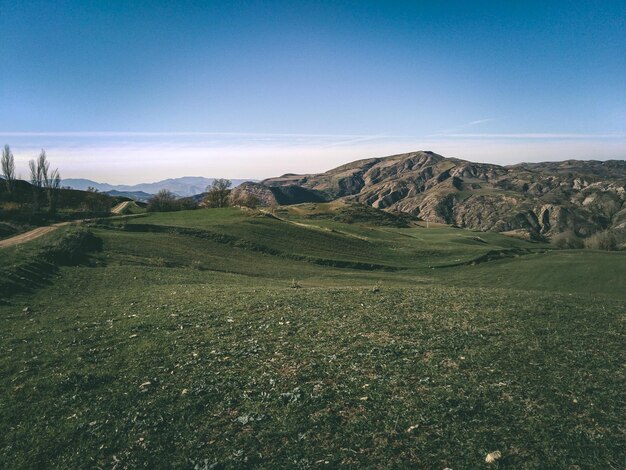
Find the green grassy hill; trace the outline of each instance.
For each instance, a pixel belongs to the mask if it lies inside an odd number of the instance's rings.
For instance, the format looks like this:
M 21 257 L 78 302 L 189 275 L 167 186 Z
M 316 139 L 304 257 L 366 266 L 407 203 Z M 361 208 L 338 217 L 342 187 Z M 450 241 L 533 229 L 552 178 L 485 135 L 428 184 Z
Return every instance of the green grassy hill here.
M 81 256 L 64 263 L 32 264 L 53 246 L 73 246 L 64 241 L 77 229 L 64 228 L 33 243 L 0 250 L 0 271 L 13 284 L 0 284 L 0 348 L 0 466 L 4 468 L 137 468 L 275 468 L 346 467 L 482 468 L 486 453 L 499 450 L 503 455 L 493 468 L 618 468 L 623 460 L 624 346 L 623 315 L 626 310 L 626 252 L 556 251 L 549 246 L 499 235 L 444 227 L 395 227 L 358 212 L 356 218 L 335 217 L 335 208 L 322 205 L 299 205 L 270 213 L 232 208 L 160 213 L 92 224 L 89 230 L 103 242 L 101 252 L 81 244 Z

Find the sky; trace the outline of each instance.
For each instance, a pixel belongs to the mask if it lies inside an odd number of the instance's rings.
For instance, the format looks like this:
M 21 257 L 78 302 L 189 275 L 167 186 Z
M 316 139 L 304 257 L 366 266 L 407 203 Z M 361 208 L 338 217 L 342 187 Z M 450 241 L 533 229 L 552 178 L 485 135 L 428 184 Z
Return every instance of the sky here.
M 131 184 L 188 175 L 258 179 L 288 173 L 321 172 L 352 160 L 428 149 L 445 156 L 498 164 L 567 159 L 626 159 L 626 1 L 443 1 L 184 1 L 28 1 L 0 0 L 0 144 L 11 144 L 20 174 L 27 176 L 27 162 L 43 148 L 64 177 L 83 177 L 102 182 Z

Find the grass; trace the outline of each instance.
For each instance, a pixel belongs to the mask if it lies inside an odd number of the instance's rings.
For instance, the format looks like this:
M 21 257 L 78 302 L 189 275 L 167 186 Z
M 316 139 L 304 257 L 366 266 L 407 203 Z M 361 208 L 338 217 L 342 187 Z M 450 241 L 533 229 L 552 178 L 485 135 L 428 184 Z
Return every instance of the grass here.
M 50 283 L 50 279 L 59 269 L 58 264 L 50 262 L 44 255 L 45 251 L 50 247 L 58 243 L 65 236 L 71 232 L 70 227 L 62 227 L 52 232 L 44 235 L 26 244 L 20 244 L 0 250 L 0 304 L 7 303 L 6 298 L 15 292 L 31 291 Z
M 624 253 L 553 251 L 546 246 L 493 234 L 446 228 L 393 228 L 341 223 L 331 219 L 312 220 L 293 211 L 284 220 L 228 209 L 156 214 L 91 228 L 105 246 L 84 265 L 59 267 L 51 284 L 28 293 L 9 296 L 9 305 L 0 306 L 0 374 L 0 466 L 4 468 L 277 468 L 346 467 L 481 468 L 487 453 L 498 449 L 503 455 L 493 468 L 619 468 L 624 460 L 623 312 L 626 306 Z M 320 259 L 385 265 L 395 269 L 349 269 L 316 263 Z M 0 264 L 16 257 L 16 251 L 1 250 Z M 471 265 L 489 252 L 497 258 Z
M 626 264 L 626 251 L 610 253 L 599 251 L 590 252 L 581 250 L 560 250 L 541 253 L 532 253 L 528 255 L 494 261 L 476 266 L 468 266 L 464 269 L 444 270 L 435 274 L 443 281 L 459 286 L 467 285 L 486 286 L 495 286 L 518 290 L 524 289 L 566 293 L 583 293 L 589 297 L 600 296 L 609 296 L 623 298 L 626 291 L 626 279 L 624 275 Z

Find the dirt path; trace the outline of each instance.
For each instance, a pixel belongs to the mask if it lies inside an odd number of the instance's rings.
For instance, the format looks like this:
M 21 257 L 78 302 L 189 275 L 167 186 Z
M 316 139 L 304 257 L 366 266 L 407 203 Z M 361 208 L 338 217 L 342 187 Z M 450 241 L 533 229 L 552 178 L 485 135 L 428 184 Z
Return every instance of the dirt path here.
M 132 201 L 124 201 L 117 205 L 113 208 L 111 209 L 111 213 L 117 214 L 121 214 L 124 209 L 132 203 Z
M 5 248 L 11 246 L 22 244 L 42 236 L 53 231 L 62 226 L 68 225 L 73 222 L 63 222 L 43 227 L 39 227 L 30 231 L 26 232 L 4 240 L 0 240 L 0 248 Z
M 0 249 L 24 243 L 33 240 L 53 231 L 60 227 L 72 224 L 79 224 L 85 222 L 91 222 L 99 219 L 81 219 L 83 220 L 78 220 L 62 222 L 43 227 L 39 227 L 28 232 L 22 233 L 8 239 L 0 240 Z M 144 216 L 144 214 L 133 214 L 131 215 L 121 215 L 107 219 L 124 219 Z M 126 201 L 127 204 L 132 201 Z

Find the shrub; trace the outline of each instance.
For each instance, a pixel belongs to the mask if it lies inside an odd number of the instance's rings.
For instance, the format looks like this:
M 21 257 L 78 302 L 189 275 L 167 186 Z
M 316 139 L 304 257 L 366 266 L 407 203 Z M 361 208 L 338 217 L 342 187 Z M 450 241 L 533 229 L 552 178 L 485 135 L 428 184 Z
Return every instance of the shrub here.
M 618 249 L 618 238 L 615 233 L 608 231 L 599 232 L 594 234 L 587 238 L 584 242 L 585 248 L 598 250 L 613 251 Z
M 194 260 L 191 264 L 191 268 L 201 271 L 203 271 L 207 269 L 203 262 L 202 262 L 198 260 Z
M 22 209 L 24 205 L 19 203 L 13 202 L 7 202 L 3 204 L 2 205 L 2 209 L 6 211 L 18 211 Z
M 147 210 L 150 212 L 160 212 L 175 211 L 180 210 L 180 204 L 177 200 L 175 195 L 171 192 L 165 189 L 161 190 L 155 195 L 149 199 L 147 206 Z
M 252 209 L 258 208 L 259 203 L 259 199 L 251 194 L 239 193 L 231 195 L 231 205 L 235 206 L 246 207 Z
M 186 210 L 197 209 L 198 205 L 194 199 L 189 197 L 183 198 L 178 198 L 171 192 L 165 189 L 158 192 L 158 193 L 148 200 L 147 209 L 150 212 L 162 212 Z
M 150 266 L 159 267 L 168 267 L 168 262 L 165 258 L 161 257 L 153 257 L 149 259 L 150 265 Z
M 86 213 L 106 213 L 110 211 L 111 207 L 111 199 L 100 194 L 93 192 L 89 192 L 85 197 L 80 206 L 80 210 Z
M 193 198 L 189 197 L 185 198 L 183 198 L 178 200 L 180 207 L 179 211 L 180 210 L 194 210 L 198 208 L 198 203 Z
M 204 200 L 205 207 L 215 208 L 228 207 L 231 181 L 226 179 L 215 179 L 207 189 L 207 193 Z
M 552 237 L 551 241 L 554 246 L 559 249 L 581 249 L 584 247 L 584 243 L 582 239 L 576 235 L 573 231 L 566 231 L 556 235 Z

